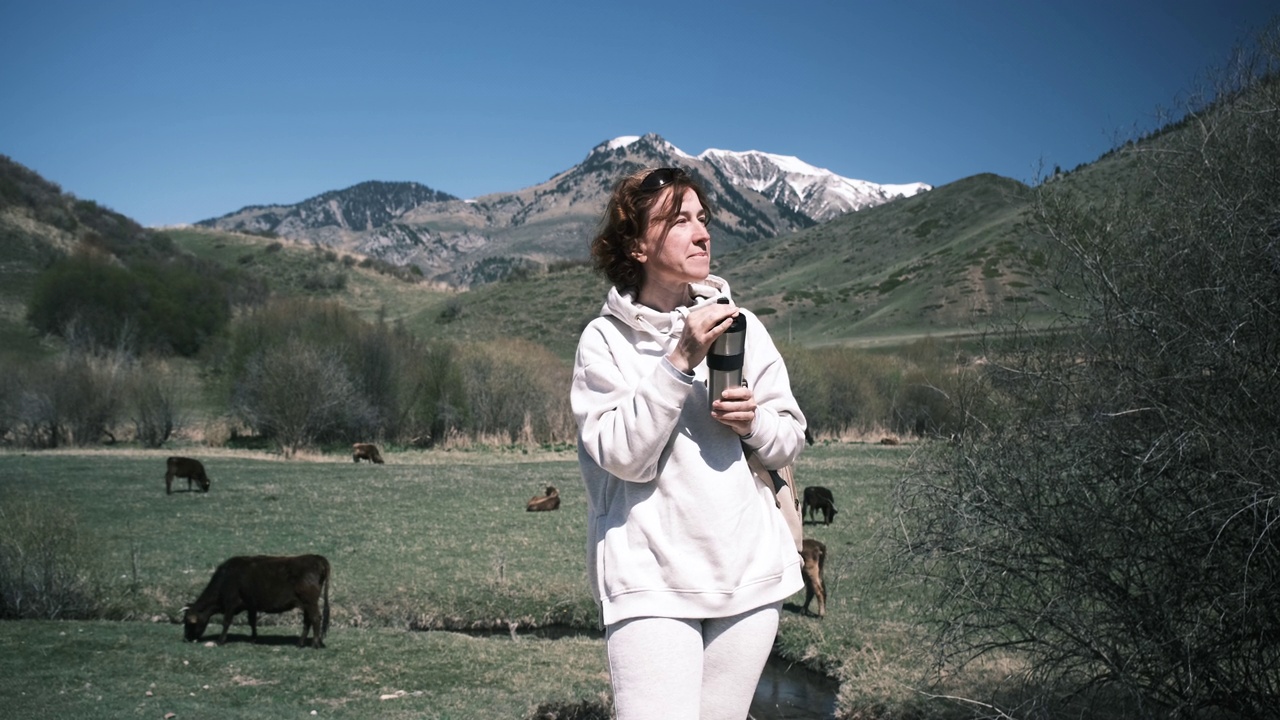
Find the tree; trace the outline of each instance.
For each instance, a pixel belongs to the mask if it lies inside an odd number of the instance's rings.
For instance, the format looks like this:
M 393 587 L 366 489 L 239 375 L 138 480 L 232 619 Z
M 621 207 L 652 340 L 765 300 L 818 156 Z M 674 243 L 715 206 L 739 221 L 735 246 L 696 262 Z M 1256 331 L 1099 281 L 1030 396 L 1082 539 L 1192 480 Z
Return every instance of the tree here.
M 96 355 L 68 350 L 51 361 L 14 368 L 17 381 L 10 391 L 3 412 L 14 440 L 21 445 L 33 448 L 50 448 L 66 445 L 84 446 L 98 443 L 105 437 L 114 440 L 112 433 L 121 411 L 124 396 L 125 360 L 118 352 Z
M 182 386 L 174 371 L 159 361 L 148 360 L 137 364 L 133 368 L 127 383 L 126 398 L 127 413 L 134 426 L 137 440 L 146 447 L 157 448 L 162 446 L 182 424 L 181 404 Z
M 368 407 L 335 349 L 316 346 L 292 337 L 281 345 L 267 348 L 250 360 L 235 394 L 235 407 L 246 422 L 260 434 L 274 439 L 285 457 L 292 457 L 300 449 L 320 440 L 341 437 L 342 431 L 367 419 Z
M 415 343 L 409 347 L 415 352 L 402 354 L 399 392 L 403 414 L 398 426 L 404 439 L 411 444 L 431 446 L 441 443 L 452 433 L 459 432 L 468 425 L 464 385 L 456 347 L 450 343 L 438 342 L 419 346 Z
M 528 341 L 507 340 L 499 342 L 479 343 L 465 347 L 459 360 L 473 431 L 477 436 L 494 435 L 506 436 L 511 442 L 544 440 L 563 441 L 573 437 L 575 427 L 565 390 L 570 384 L 571 368 L 559 361 L 544 348 Z
M 90 352 L 123 347 L 130 352 L 149 350 L 193 357 L 210 337 L 220 331 L 230 317 L 229 285 L 207 267 L 177 263 L 139 262 L 135 268 L 124 267 L 103 252 L 86 250 L 55 262 L 37 276 L 28 308 L 28 321 L 40 331 L 61 336 Z
M 1081 302 L 1054 333 L 1017 334 L 997 352 L 986 380 L 1004 402 L 974 418 L 975 432 L 921 454 L 898 496 L 904 556 L 938 588 L 937 638 L 943 657 L 958 662 L 996 652 L 1020 651 L 1029 663 L 1021 710 L 1028 715 L 1060 711 L 1067 696 L 1106 707 L 1127 717 L 1274 717 L 1280 699 L 1280 413 L 1280 55 L 1274 26 L 1253 55 L 1222 83 L 1213 102 L 1193 106 L 1178 126 L 1127 148 L 1112 160 L 1133 179 L 1106 198 L 1079 181 L 1089 170 L 1041 187 L 1041 220 L 1061 255 L 1051 266 L 1066 269 L 1061 286 Z

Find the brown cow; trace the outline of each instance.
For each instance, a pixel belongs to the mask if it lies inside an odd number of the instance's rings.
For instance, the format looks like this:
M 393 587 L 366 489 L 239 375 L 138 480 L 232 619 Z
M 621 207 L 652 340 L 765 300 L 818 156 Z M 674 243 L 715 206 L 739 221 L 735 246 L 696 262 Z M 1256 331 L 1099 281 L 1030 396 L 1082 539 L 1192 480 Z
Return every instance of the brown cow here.
M 376 445 L 369 443 L 355 443 L 353 446 L 353 462 L 358 463 L 362 459 L 368 460 L 373 463 L 378 464 L 383 464 L 384 462 Z
M 309 631 L 313 632 L 315 649 L 324 647 L 323 639 L 329 625 L 329 606 L 328 591 L 331 564 L 321 555 L 301 555 L 297 556 L 235 556 L 219 565 L 208 584 L 195 602 L 183 609 L 185 639 L 194 642 L 201 639 L 212 615 L 223 614 L 223 626 L 217 642 L 225 643 L 232 618 L 241 611 L 247 611 L 252 639 L 257 640 L 256 624 L 258 613 L 280 613 L 301 607 L 303 614 L 303 629 L 298 646 L 305 647 Z M 323 614 L 318 602 L 323 597 Z
M 803 490 L 802 515 L 813 521 L 814 512 L 822 512 L 824 524 L 830 525 L 837 511 L 834 505 L 833 493 L 827 488 L 819 486 L 808 486 Z
M 822 618 L 825 614 L 825 588 L 823 578 L 823 569 L 825 561 L 826 551 L 825 545 L 819 541 L 806 537 L 803 541 L 803 549 L 800 554 L 802 558 L 802 574 L 805 588 L 806 596 L 803 608 L 804 613 L 810 614 L 809 610 L 810 602 L 816 597 L 818 601 L 816 616 Z
M 551 485 L 547 485 L 544 496 L 535 496 L 528 501 L 526 511 L 550 511 L 557 510 L 560 505 L 560 501 L 558 489 Z
M 188 492 L 192 490 L 192 480 L 196 481 L 203 492 L 208 492 L 210 485 L 210 480 L 201 462 L 190 458 L 173 456 L 167 458 L 167 466 L 165 478 L 166 494 L 172 494 L 171 486 L 174 478 L 185 478 L 188 483 Z

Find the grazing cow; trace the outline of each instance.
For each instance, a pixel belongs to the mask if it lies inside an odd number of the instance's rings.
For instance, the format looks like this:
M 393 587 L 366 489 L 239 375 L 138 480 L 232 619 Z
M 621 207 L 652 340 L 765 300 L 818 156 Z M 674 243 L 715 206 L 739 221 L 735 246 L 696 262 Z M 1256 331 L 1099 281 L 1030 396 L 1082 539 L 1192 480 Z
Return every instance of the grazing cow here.
M 802 573 L 806 594 L 803 610 L 808 615 L 810 603 L 815 596 L 818 601 L 816 616 L 822 618 L 825 614 L 825 588 L 823 578 L 823 570 L 826 553 L 826 547 L 822 542 L 807 537 L 803 541 L 803 549 L 800 554 L 802 558 Z
M 528 502 L 526 510 L 531 512 L 536 511 L 550 511 L 557 510 L 560 505 L 560 500 L 558 490 L 553 485 L 548 485 L 545 491 L 545 495 L 532 497 Z
M 165 478 L 166 494 L 172 494 L 171 486 L 174 478 L 185 478 L 188 483 L 188 492 L 192 490 L 192 480 L 196 481 L 203 492 L 208 492 L 210 485 L 210 480 L 201 462 L 190 458 L 173 456 L 167 458 L 167 468 Z
M 355 443 L 353 446 L 353 462 L 358 463 L 362 459 L 368 460 L 373 463 L 378 464 L 383 464 L 384 462 L 376 445 L 369 443 Z
M 256 625 L 258 613 L 280 613 L 301 607 L 303 615 L 303 629 L 298 646 L 305 647 L 309 631 L 313 632 L 315 649 L 324 647 L 323 639 L 329 625 L 329 607 L 328 590 L 331 564 L 321 555 L 302 555 L 297 556 L 235 556 L 219 565 L 208 584 L 195 602 L 183 609 L 185 639 L 193 642 L 201 640 L 212 615 L 223 614 L 223 626 L 217 642 L 224 643 L 234 616 L 242 611 L 247 611 L 252 639 L 257 639 Z M 323 613 L 319 603 L 323 596 Z
M 802 505 L 802 515 L 813 521 L 815 511 L 822 513 L 824 524 L 830 525 L 837 511 L 835 507 L 832 493 L 829 489 L 819 486 L 809 486 L 804 489 Z

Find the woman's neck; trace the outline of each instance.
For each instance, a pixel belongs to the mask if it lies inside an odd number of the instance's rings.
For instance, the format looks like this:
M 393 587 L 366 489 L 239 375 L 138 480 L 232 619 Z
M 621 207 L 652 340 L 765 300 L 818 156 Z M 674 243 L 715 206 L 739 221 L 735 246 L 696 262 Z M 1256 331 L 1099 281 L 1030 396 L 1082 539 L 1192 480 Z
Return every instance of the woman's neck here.
M 653 283 L 646 283 L 639 291 L 637 295 L 637 302 L 660 312 L 669 312 L 688 303 L 690 296 L 687 283 L 676 286 L 666 286 Z

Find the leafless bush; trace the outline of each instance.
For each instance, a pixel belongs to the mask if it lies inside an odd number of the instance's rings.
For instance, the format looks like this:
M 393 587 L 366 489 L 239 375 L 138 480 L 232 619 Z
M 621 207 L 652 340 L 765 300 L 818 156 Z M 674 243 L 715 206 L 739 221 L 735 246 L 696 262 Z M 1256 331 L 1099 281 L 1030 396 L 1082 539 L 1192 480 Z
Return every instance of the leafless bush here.
M 82 534 L 74 517 L 55 507 L 40 507 L 10 498 L 0 505 L 0 619 L 84 619 L 98 616 L 103 606 L 102 583 L 94 571 L 93 540 Z
M 1024 689 L 1028 714 L 1063 712 L 1066 697 L 1095 703 L 1080 714 L 1156 718 L 1273 718 L 1280 703 L 1280 548 L 1274 530 L 1280 523 L 1280 217 L 1280 62 L 1274 27 L 1258 55 L 1226 77 L 1213 102 L 1192 107 L 1187 119 L 1115 158 L 1133 180 L 1105 198 L 1086 185 L 1051 183 L 1041 193 L 1041 218 L 1062 254 L 1052 266 L 1075 272 L 1061 286 L 1081 301 L 1058 333 L 1020 336 L 996 355 L 986 380 L 1006 400 L 999 412 L 977 412 L 982 431 L 919 455 L 915 474 L 901 487 L 899 506 L 904 555 L 938 587 L 938 650 L 943 660 L 961 662 L 996 651 L 1022 651 L 1031 662 Z
M 281 345 L 268 348 L 250 360 L 235 394 L 236 409 L 247 424 L 258 432 L 275 440 L 286 457 L 291 457 L 300 449 L 321 440 L 343 437 L 343 430 L 367 423 L 368 407 L 335 349 L 317 346 L 292 338 Z
M 813 349 L 791 346 L 783 347 L 793 390 L 805 414 L 810 429 L 815 435 L 834 436 L 876 428 L 904 435 L 919 436 L 949 435 L 963 430 L 967 405 L 980 400 L 972 394 L 980 387 L 974 381 L 974 369 L 960 361 L 960 353 L 954 348 L 929 340 L 917 343 L 896 355 L 877 354 L 854 348 L 828 347 Z
M 137 440 L 146 447 L 159 448 L 183 425 L 182 402 L 184 393 L 180 378 L 167 364 L 154 360 L 144 360 L 132 368 L 125 392 L 125 401 L 128 415 L 134 426 Z
M 15 368 L 15 377 L 19 378 L 18 389 L 10 393 L 6 404 L 10 437 L 19 445 L 36 449 L 57 447 L 63 445 L 91 445 L 113 437 L 110 432 L 120 417 L 123 400 L 124 362 L 115 354 L 96 355 L 80 352 L 67 352 L 50 362 Z
M 524 341 L 505 341 L 471 345 L 464 348 L 459 359 L 467 406 L 470 410 L 470 431 L 475 436 L 503 434 L 513 442 L 555 442 L 572 438 L 575 426 L 565 389 L 569 385 L 571 369 L 540 346 Z

